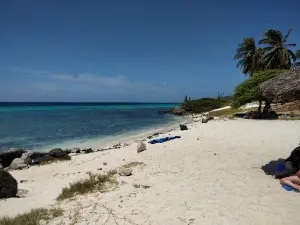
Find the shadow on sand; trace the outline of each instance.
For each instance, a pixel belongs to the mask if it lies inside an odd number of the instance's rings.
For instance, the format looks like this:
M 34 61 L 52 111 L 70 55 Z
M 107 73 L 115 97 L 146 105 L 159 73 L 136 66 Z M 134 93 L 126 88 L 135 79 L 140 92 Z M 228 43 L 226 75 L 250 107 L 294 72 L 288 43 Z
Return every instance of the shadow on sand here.
M 270 162 L 262 166 L 261 168 L 265 173 L 267 175 L 272 175 L 272 176 L 276 174 L 277 168 L 278 165 L 284 163 L 284 159 L 280 158 L 279 159 L 270 161 Z

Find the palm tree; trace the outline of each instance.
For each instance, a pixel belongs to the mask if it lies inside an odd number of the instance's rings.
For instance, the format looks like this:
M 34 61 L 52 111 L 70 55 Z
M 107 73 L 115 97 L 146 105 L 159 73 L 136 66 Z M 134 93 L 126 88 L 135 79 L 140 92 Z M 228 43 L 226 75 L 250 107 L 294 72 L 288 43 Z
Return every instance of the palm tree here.
M 295 60 L 300 59 L 300 50 L 297 50 L 295 56 L 296 54 L 296 58 L 298 58 Z M 296 61 L 295 64 L 296 67 L 300 67 L 300 60 L 298 61 Z
M 297 50 L 296 53 L 296 58 L 299 58 L 300 60 L 300 50 Z
M 241 69 L 242 69 L 243 74 L 252 76 L 254 72 L 255 72 L 261 69 L 262 65 L 262 52 L 263 52 L 261 48 L 257 48 L 255 41 L 255 39 L 250 37 L 246 37 L 238 46 L 234 59 L 239 60 L 237 64 L 237 67 Z
M 296 60 L 296 55 L 288 48 L 296 46 L 296 44 L 291 44 L 287 43 L 287 40 L 290 35 L 292 31 L 292 29 L 290 29 L 284 37 L 280 30 L 268 30 L 264 35 L 264 39 L 260 40 L 258 44 L 263 44 L 267 46 L 264 49 L 264 60 L 265 68 L 268 69 L 288 69 L 292 66 L 292 61 L 295 62 Z

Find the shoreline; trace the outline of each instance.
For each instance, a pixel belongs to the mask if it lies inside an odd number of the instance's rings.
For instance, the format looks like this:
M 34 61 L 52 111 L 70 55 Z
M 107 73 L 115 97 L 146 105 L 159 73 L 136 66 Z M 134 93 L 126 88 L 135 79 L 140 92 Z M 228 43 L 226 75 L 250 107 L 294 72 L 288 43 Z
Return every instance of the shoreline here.
M 25 149 L 29 152 L 48 152 L 52 149 L 57 148 L 67 149 L 78 148 L 86 148 L 84 149 L 91 148 L 97 150 L 106 149 L 116 145 L 132 144 L 139 139 L 145 139 L 150 136 L 154 134 L 166 134 L 174 129 L 179 128 L 179 124 L 191 124 L 194 120 L 189 116 L 174 116 L 174 118 L 167 123 L 158 125 L 153 127 L 142 128 L 136 131 L 130 131 L 123 134 L 112 135 L 107 137 L 100 138 L 80 139 L 75 140 L 71 141 L 65 141 L 61 143 L 50 145 L 36 149 Z
M 199 122 L 188 123 L 188 130 L 182 132 L 178 128 L 168 132 L 173 136 L 179 135 L 182 139 L 177 139 L 160 144 L 151 145 L 146 142 L 147 150 L 137 154 L 137 144 L 133 142 L 129 145 L 116 149 L 88 154 L 80 154 L 68 161 L 39 166 L 33 166 L 28 169 L 10 171 L 19 183 L 19 189 L 29 192 L 22 198 L 12 198 L 0 201 L 0 216 L 11 216 L 28 211 L 33 208 L 59 206 L 64 210 L 64 216 L 48 223 L 52 225 L 71 224 L 69 212 L 77 214 L 80 218 L 77 224 L 86 224 L 86 221 L 97 224 L 105 221 L 98 222 L 95 216 L 103 213 L 103 205 L 112 210 L 121 218 L 129 218 L 137 224 L 182 224 L 182 219 L 187 220 L 193 219 L 195 224 L 233 224 L 258 224 L 263 221 L 267 224 L 280 224 L 289 219 L 289 224 L 299 224 L 300 219 L 296 217 L 292 218 L 288 216 L 297 213 L 300 203 L 297 199 L 298 194 L 285 191 L 275 179 L 265 174 L 261 167 L 277 159 L 287 157 L 292 149 L 299 144 L 300 121 L 273 121 L 236 119 L 224 121 L 209 121 L 206 125 Z M 142 162 L 146 166 L 134 168 L 131 177 L 118 177 L 119 187 L 109 192 L 95 192 L 58 203 L 56 199 L 62 189 L 73 182 L 87 178 L 90 173 L 99 174 L 119 167 L 130 162 Z M 136 184 L 150 186 L 150 189 L 135 188 Z M 142 213 L 133 213 L 138 208 Z M 157 136 L 163 137 L 166 133 Z

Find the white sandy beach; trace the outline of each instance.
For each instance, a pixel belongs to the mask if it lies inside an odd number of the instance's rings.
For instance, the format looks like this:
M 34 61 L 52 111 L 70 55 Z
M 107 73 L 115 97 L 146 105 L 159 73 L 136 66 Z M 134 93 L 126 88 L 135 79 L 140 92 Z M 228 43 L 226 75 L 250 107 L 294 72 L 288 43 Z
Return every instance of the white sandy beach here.
M 151 145 L 147 144 L 147 151 L 137 154 L 136 149 L 136 142 L 120 149 L 94 153 L 85 155 L 74 156 L 70 162 L 62 162 L 49 165 L 32 167 L 26 170 L 10 172 L 19 181 L 19 189 L 28 190 L 28 194 L 23 198 L 0 200 L 0 215 L 14 215 L 28 211 L 33 208 L 59 206 L 64 210 L 64 216 L 55 219 L 49 224 L 109 224 L 180 225 L 213 224 L 282 224 L 299 225 L 300 221 L 298 214 L 300 206 L 299 193 L 287 192 L 280 186 L 279 181 L 265 174 L 261 167 L 272 160 L 288 157 L 291 151 L 300 144 L 300 121 L 266 121 L 244 120 L 230 120 L 228 121 L 211 121 L 207 124 L 193 123 L 188 125 L 189 131 L 181 131 L 177 129 L 160 137 L 168 135 L 180 135 L 182 138 L 159 144 Z M 73 200 L 65 201 L 58 203 L 55 199 L 66 185 L 73 181 L 88 177 L 87 172 L 100 173 L 99 167 L 105 171 L 133 161 L 144 162 L 147 166 L 135 168 L 132 176 L 117 178 L 120 184 L 117 189 L 106 193 L 94 193 L 77 197 Z M 133 184 L 148 185 L 152 187 L 147 189 L 133 187 Z M 87 143 L 87 147 L 100 148 Z M 102 165 L 107 161 L 107 166 Z

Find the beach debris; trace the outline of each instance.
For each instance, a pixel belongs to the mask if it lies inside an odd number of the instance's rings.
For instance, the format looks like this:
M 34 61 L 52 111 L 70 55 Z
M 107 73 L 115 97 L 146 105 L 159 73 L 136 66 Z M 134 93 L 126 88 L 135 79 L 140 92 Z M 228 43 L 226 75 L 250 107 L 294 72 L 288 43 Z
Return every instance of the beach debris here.
M 152 187 L 148 185 L 134 184 L 133 183 L 133 187 L 136 188 L 140 188 L 147 189 Z
M 49 155 L 50 156 L 60 159 L 70 160 L 72 158 L 66 153 L 68 152 L 66 152 L 60 148 L 57 148 L 53 149 L 48 153 Z
M 107 162 L 103 162 L 103 165 L 106 166 L 107 164 Z
M 9 167 L 12 161 L 16 158 L 20 158 L 25 151 L 24 149 L 20 149 L 12 148 L 7 150 L 1 151 L 0 156 L 0 162 L 3 166 L 4 167 Z
M 131 176 L 133 171 L 132 168 L 129 168 L 121 167 L 117 169 L 117 171 L 118 175 L 123 176 Z
M 4 170 L 0 170 L 0 199 L 5 198 L 7 198 L 16 197 L 18 190 L 18 184 L 14 177 L 8 172 Z
M 102 171 L 103 169 L 101 167 L 96 170 Z
M 180 124 L 180 129 L 181 131 L 188 130 L 187 125 L 185 124 Z
M 24 183 L 29 181 L 28 180 L 20 180 L 20 183 Z
M 21 158 L 16 158 L 14 159 L 9 167 L 12 169 L 22 169 L 26 167 L 32 163 L 32 161 L 27 152 L 26 152 L 22 154 Z
M 146 144 L 142 141 L 138 141 L 137 149 L 137 153 L 144 152 L 142 151 L 148 150 L 146 148 Z

